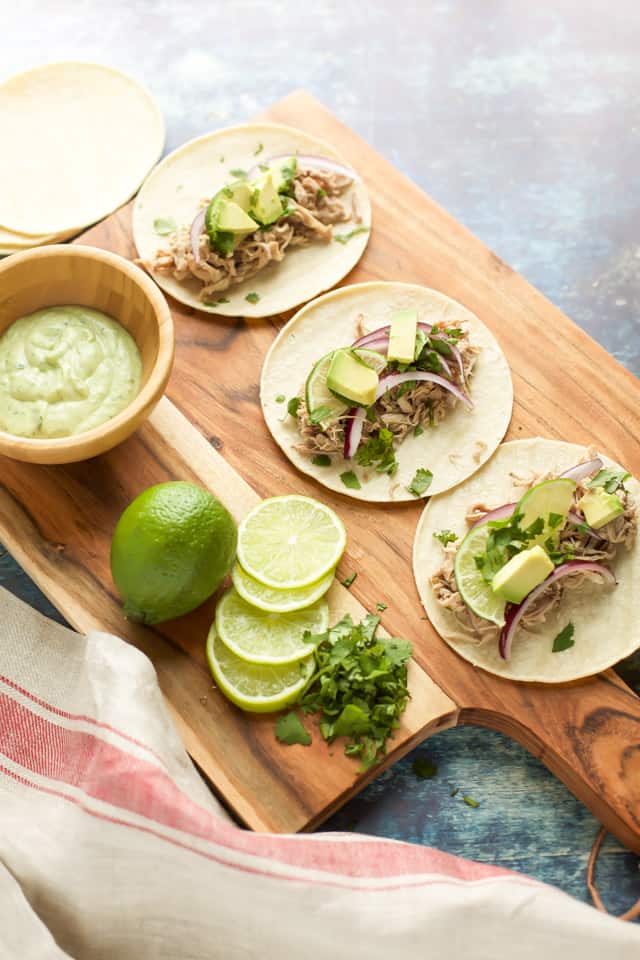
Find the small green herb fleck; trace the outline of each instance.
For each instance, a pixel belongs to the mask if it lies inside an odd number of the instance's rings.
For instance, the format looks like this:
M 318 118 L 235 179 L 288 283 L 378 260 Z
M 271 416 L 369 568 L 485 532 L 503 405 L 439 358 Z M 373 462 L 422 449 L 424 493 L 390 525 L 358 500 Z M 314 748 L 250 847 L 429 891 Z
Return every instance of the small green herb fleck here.
M 177 226 L 175 220 L 169 217 L 165 218 L 162 217 L 154 219 L 153 226 L 155 233 L 161 236 L 167 236 L 173 233 L 177 230 Z
M 426 755 L 420 755 L 412 762 L 412 769 L 415 775 L 420 779 L 430 779 L 436 776 L 438 769 L 437 764 Z
M 434 532 L 433 537 L 440 541 L 443 546 L 456 541 L 458 536 L 450 530 L 445 529 L 439 532 Z
M 239 179 L 246 179 L 247 175 L 247 171 L 240 168 L 230 169 L 230 174 L 235 177 Z
M 459 793 L 459 789 L 458 787 L 454 787 L 450 792 L 450 796 L 453 797 L 454 797 Z
M 357 577 L 357 573 L 355 572 L 347 577 L 341 580 L 342 585 L 348 589 L 350 587 Z
M 278 741 L 289 745 L 298 744 L 306 746 L 311 745 L 312 739 L 302 723 L 296 711 L 292 711 L 278 718 L 275 725 L 275 735 Z
M 334 240 L 344 245 L 351 239 L 355 236 L 359 234 L 368 232 L 370 228 L 363 226 L 355 228 L 348 233 L 344 234 L 334 235 Z
M 222 297 L 215 301 L 208 300 L 204 301 L 205 305 L 214 307 L 223 304 L 230 303 L 229 298 Z
M 287 408 L 288 413 L 293 417 L 297 417 L 297 412 L 301 401 L 301 397 L 293 397 L 288 401 Z
M 469 806 L 473 808 L 478 808 L 480 805 L 480 803 L 470 796 L 466 795 L 463 795 L 463 801 Z
M 592 488 L 603 487 L 606 493 L 611 494 L 615 493 L 631 475 L 627 472 L 623 470 L 617 470 L 613 468 L 604 468 L 589 482 L 588 486 Z
M 260 300 L 259 294 L 255 292 L 250 292 L 245 296 L 245 300 L 250 303 L 255 304 Z
M 318 202 L 322 199 L 327 196 L 327 192 L 324 188 L 320 188 L 317 190 L 316 197 L 316 201 Z
M 417 424 L 414 429 L 413 433 L 416 438 L 424 433 L 424 429 L 421 424 Z
M 361 485 L 359 479 L 353 471 L 346 471 L 341 474 L 340 477 L 341 480 L 346 487 L 350 489 L 361 490 Z
M 418 468 L 411 483 L 407 488 L 410 493 L 417 497 L 421 497 L 429 488 L 433 479 L 433 475 L 431 471 L 423 468 Z
M 268 172 L 270 168 L 267 164 L 262 163 L 258 164 L 259 168 L 262 172 Z
M 575 643 L 574 634 L 575 629 L 573 623 L 569 622 L 557 635 L 554 640 L 552 648 L 552 652 L 554 653 L 563 651 L 572 647 Z
M 550 529 L 555 529 L 563 523 L 565 518 L 562 514 L 550 513 L 548 519 L 548 525 Z
M 225 159 L 225 157 L 221 155 L 219 159 L 219 163 L 222 164 L 224 163 Z
M 377 602 L 376 605 L 376 610 L 379 612 L 384 612 L 388 607 L 388 605 L 383 602 Z
M 331 458 L 326 454 L 318 454 L 311 458 L 311 461 L 314 465 L 323 467 L 327 467 L 331 465 Z
M 263 143 L 259 143 L 255 151 L 254 152 L 254 156 L 258 155 L 263 151 L 264 147 Z
M 281 403 L 285 402 L 286 398 L 284 394 L 278 394 L 275 399 L 276 403 Z

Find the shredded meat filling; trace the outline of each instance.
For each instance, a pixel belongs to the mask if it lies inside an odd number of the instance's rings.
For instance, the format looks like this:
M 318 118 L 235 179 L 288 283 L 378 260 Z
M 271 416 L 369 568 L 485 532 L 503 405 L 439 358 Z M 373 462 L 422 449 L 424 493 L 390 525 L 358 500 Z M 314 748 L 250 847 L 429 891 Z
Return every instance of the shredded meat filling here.
M 637 532 L 637 508 L 627 489 L 619 488 L 617 494 L 623 503 L 624 513 L 597 531 L 580 530 L 576 525 L 566 524 L 559 535 L 559 548 L 574 558 L 609 564 L 613 562 L 620 545 L 629 550 L 634 545 Z M 471 641 L 498 640 L 501 628 L 476 616 L 465 604 L 457 588 L 453 565 L 459 541 L 445 545 L 443 565 L 430 580 L 439 604 L 451 611 Z M 521 625 L 524 629 L 530 629 L 545 620 L 550 610 L 559 603 L 568 591 L 572 591 L 590 581 L 601 583 L 602 579 L 598 574 L 579 571 L 552 584 L 541 593 L 522 618 Z M 470 528 L 494 508 L 482 503 L 472 505 L 465 518 Z M 546 474 L 538 477 L 512 477 L 517 485 L 528 488 L 554 475 Z M 585 492 L 587 486 L 583 483 L 577 486 L 574 496 L 573 511 L 581 515 L 577 502 Z
M 239 243 L 230 255 L 224 256 L 212 248 L 206 230 L 199 237 L 199 262 L 194 259 L 190 238 L 190 226 L 182 226 L 168 238 L 167 245 L 158 251 L 151 262 L 138 261 L 152 271 L 182 280 L 193 277 L 202 282 L 199 300 L 207 301 L 231 287 L 254 276 L 270 263 L 282 261 L 289 247 L 304 246 L 317 241 L 328 243 L 332 237 L 332 226 L 337 223 L 361 219 L 354 194 L 351 210 L 347 208 L 343 195 L 353 182 L 349 177 L 338 173 L 305 169 L 298 169 L 292 183 L 293 197 L 288 198 L 289 213 L 267 229 L 258 229 Z M 208 205 L 209 201 L 204 199 L 202 206 Z
M 394 388 L 384 395 L 375 405 L 375 419 L 363 421 L 362 443 L 382 428 L 390 430 L 395 442 L 399 444 L 418 426 L 425 428 L 439 425 L 458 402 L 454 395 L 436 384 L 428 382 L 419 382 L 414 388 L 404 393 L 401 386 Z M 345 439 L 345 430 L 349 417 L 343 416 L 323 427 L 311 422 L 303 397 L 301 394 L 297 412 L 298 424 L 301 441 L 295 448 L 306 456 L 311 457 L 319 453 L 342 453 Z M 470 380 L 479 348 L 471 345 L 465 332 L 456 344 L 462 358 L 466 384 Z M 364 330 L 363 318 L 358 316 L 358 330 Z M 459 376 L 452 381 L 462 385 Z

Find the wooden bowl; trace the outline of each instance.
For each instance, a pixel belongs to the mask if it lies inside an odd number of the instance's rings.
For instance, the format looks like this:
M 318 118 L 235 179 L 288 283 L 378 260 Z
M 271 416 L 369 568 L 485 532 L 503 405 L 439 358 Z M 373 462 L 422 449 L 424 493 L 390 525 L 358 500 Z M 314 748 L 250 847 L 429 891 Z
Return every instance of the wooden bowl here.
M 81 305 L 99 310 L 121 323 L 135 339 L 142 358 L 142 379 L 139 393 L 124 410 L 98 427 L 72 436 L 52 439 L 21 438 L 0 430 L 0 454 L 22 461 L 44 464 L 68 463 L 90 458 L 109 450 L 129 436 L 148 416 L 163 394 L 172 367 L 174 352 L 174 338 L 172 317 L 163 295 L 154 282 L 139 268 L 116 254 L 88 246 L 62 244 L 33 249 L 12 255 L 0 263 L 0 336 L 14 320 L 46 307 L 60 305 Z

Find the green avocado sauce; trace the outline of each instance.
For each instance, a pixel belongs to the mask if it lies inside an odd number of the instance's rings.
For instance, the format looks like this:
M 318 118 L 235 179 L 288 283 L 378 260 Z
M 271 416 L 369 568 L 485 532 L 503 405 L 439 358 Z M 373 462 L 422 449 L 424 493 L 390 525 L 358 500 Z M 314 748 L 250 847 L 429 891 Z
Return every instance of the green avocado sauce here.
M 139 392 L 142 369 L 140 353 L 132 336 L 116 321 L 99 311 L 81 306 L 56 306 L 43 309 L 14 321 L 0 337 L 0 429 L 17 436 L 45 439 L 75 435 L 99 426 L 122 411 Z

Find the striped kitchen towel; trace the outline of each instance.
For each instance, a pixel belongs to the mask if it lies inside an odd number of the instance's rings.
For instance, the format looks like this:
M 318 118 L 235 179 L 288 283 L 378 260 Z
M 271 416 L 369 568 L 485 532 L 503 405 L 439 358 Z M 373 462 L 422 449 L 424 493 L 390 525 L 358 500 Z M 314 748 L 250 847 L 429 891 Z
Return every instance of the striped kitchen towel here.
M 550 887 L 509 871 L 468 862 L 429 848 L 349 834 L 281 836 L 250 833 L 233 825 L 199 778 L 181 744 L 158 687 L 153 667 L 144 655 L 113 636 L 96 632 L 84 637 L 53 623 L 0 589 L 0 960 L 277 960 L 372 960 L 441 958 L 467 960 L 636 960 L 640 955 L 640 928 L 612 919 Z

